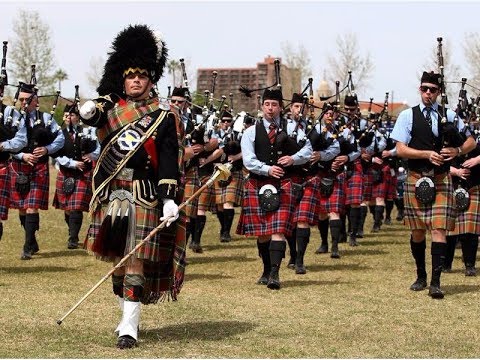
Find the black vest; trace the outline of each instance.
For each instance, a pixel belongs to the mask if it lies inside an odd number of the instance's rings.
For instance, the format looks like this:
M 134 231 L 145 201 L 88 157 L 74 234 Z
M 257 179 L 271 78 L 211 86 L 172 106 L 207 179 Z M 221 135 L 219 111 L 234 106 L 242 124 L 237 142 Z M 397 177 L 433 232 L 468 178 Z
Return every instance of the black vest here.
M 419 105 L 412 108 L 413 117 L 412 126 L 411 140 L 408 145 L 411 148 L 419 150 L 428 150 L 439 151 L 442 146 L 440 137 L 435 137 L 425 117 L 420 109 Z M 408 159 L 408 168 L 411 170 L 419 173 L 434 170 L 436 174 L 444 173 L 448 171 L 450 164 L 446 162 L 441 166 L 435 166 L 427 159 Z M 440 136 L 440 118 L 437 123 L 439 125 L 438 130 Z M 439 105 L 438 113 L 443 113 L 441 108 Z

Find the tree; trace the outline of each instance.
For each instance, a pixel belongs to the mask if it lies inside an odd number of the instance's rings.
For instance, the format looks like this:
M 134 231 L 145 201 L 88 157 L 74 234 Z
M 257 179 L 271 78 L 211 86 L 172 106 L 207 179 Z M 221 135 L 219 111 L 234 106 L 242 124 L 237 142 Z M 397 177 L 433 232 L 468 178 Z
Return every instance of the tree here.
M 458 95 L 460 88 L 461 77 L 460 74 L 460 67 L 452 62 L 451 48 L 447 40 L 443 39 L 442 42 L 442 47 L 443 63 L 444 67 L 443 71 L 448 102 L 448 107 L 455 109 L 457 105 Z M 426 71 L 433 71 L 439 74 L 440 70 L 439 65 L 438 42 L 437 45 L 433 46 L 428 59 L 422 68 Z M 418 74 L 418 79 L 420 79 L 422 74 Z M 440 101 L 440 96 L 437 100 Z
M 105 63 L 105 60 L 100 56 L 96 57 L 92 57 L 89 63 L 90 68 L 89 72 L 86 73 L 87 81 L 88 84 L 95 93 L 98 86 L 103 73 L 103 67 Z
M 338 35 L 336 39 L 338 57 L 329 56 L 327 57 L 328 67 L 327 73 L 330 74 L 328 78 L 329 82 L 334 83 L 339 80 L 342 87 L 347 83 L 349 76 L 349 71 L 351 71 L 354 85 L 357 92 L 359 88 L 363 91 L 369 88 L 368 80 L 371 78 L 374 66 L 369 53 L 363 56 L 359 54 L 358 43 L 356 35 L 353 33 L 347 33 L 343 35 Z
M 38 12 L 34 11 L 19 10 L 18 16 L 13 20 L 13 28 L 16 35 L 12 42 L 12 48 L 10 54 L 10 61 L 12 64 L 12 72 L 16 81 L 30 82 L 31 76 L 31 65 L 36 64 L 36 75 L 40 92 L 44 94 L 48 94 L 53 92 L 56 79 L 54 72 L 56 67 L 53 54 L 53 47 L 50 42 L 49 26 L 42 21 Z
M 54 76 L 58 82 L 58 91 L 62 92 L 61 91 L 61 85 L 62 81 L 64 81 L 68 79 L 68 75 L 63 69 L 59 69 L 55 72 Z
M 470 33 L 466 33 L 465 35 L 463 47 L 468 70 L 469 70 L 470 74 L 467 82 L 478 88 L 480 87 L 480 69 L 478 65 L 480 61 L 480 37 L 479 33 L 472 32 Z
M 182 85 L 180 80 L 180 84 L 177 84 L 177 79 L 181 79 L 182 79 L 181 66 L 179 61 L 173 59 L 167 62 L 167 67 L 168 73 L 172 75 L 172 83 L 173 87 L 177 87 Z M 179 75 L 177 78 L 177 74 Z
M 303 88 L 308 83 L 308 79 L 312 74 L 310 63 L 310 58 L 306 49 L 301 43 L 296 49 L 291 43 L 287 41 L 282 43 L 281 46 L 283 55 L 282 58 L 285 65 L 291 69 L 297 69 L 299 72 L 292 72 L 292 84 L 301 84 Z

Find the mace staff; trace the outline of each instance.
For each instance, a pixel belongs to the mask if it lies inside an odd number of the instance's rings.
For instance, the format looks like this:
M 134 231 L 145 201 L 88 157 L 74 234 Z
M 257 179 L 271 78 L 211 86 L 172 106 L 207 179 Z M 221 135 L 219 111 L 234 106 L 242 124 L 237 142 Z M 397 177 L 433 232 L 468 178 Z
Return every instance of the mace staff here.
M 155 228 L 139 243 L 114 266 L 110 271 L 87 292 L 64 316 L 57 320 L 57 324 L 61 325 L 65 318 L 71 314 L 85 299 L 89 296 L 118 269 L 123 266 L 130 257 L 135 254 L 135 252 L 143 246 L 160 230 L 164 228 L 171 217 L 169 217 L 163 221 Z M 177 207 L 179 211 L 185 207 L 205 189 L 213 184 L 215 180 L 227 180 L 231 174 L 230 170 L 233 165 L 226 163 L 228 164 L 217 164 L 215 167 L 215 171 L 204 185 L 198 189 L 195 193 Z

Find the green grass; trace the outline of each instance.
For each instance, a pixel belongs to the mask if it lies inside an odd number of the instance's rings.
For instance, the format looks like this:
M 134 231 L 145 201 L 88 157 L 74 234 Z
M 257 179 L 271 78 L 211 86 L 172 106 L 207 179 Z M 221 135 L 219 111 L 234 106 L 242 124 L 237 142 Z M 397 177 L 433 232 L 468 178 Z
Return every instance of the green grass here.
M 371 214 L 365 226 L 366 235 L 355 249 L 340 243 L 341 259 L 331 259 L 328 254 L 314 255 L 319 243 L 318 229 L 313 229 L 306 259 L 307 275 L 295 275 L 283 262 L 281 271 L 282 289 L 276 292 L 255 284 L 262 268 L 254 240 L 235 236 L 230 244 L 219 243 L 216 216 L 209 216 L 203 238 L 204 254 L 189 253 L 185 284 L 177 302 L 169 302 L 143 307 L 139 347 L 124 352 L 115 348 L 116 339 L 113 333 L 121 315 L 111 289 L 111 280 L 105 282 L 59 326 L 55 323 L 98 281 L 109 271 L 111 265 L 96 260 L 81 250 L 67 250 L 67 231 L 62 212 L 52 208 L 41 213 L 41 228 L 38 234 L 41 251 L 30 261 L 19 261 L 24 235 L 18 220 L 18 211 L 11 211 L 0 244 L 0 340 L 0 358 L 352 358 L 479 358 L 479 279 L 464 277 L 459 249 L 456 254 L 453 273 L 442 275 L 442 287 L 446 293 L 445 299 L 439 301 L 428 298 L 427 291 L 413 292 L 408 289 L 415 277 L 414 265 L 409 249 L 408 234 L 402 225 L 383 226 L 380 234 L 370 234 Z M 87 230 L 85 220 L 82 235 Z

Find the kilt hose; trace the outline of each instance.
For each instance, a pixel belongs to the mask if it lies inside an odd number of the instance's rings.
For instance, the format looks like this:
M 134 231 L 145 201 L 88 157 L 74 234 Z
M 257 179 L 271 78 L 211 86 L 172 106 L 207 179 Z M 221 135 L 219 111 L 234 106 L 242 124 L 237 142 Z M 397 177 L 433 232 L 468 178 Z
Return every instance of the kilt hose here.
M 346 175 L 344 171 L 336 176 L 334 183 L 334 188 L 332 194 L 328 197 L 321 196 L 319 192 L 319 200 L 320 198 L 319 206 L 317 214 L 317 218 L 320 213 L 330 213 L 345 214 L 346 188 Z M 322 176 L 320 174 L 320 179 Z
M 144 275 L 146 279 L 143 296 L 141 302 L 145 304 L 153 303 L 166 298 L 175 298 L 183 281 L 185 253 L 185 225 L 186 217 L 184 211 L 180 211 L 179 219 L 167 228 L 158 231 L 141 247 L 131 256 L 144 261 Z M 91 254 L 102 261 L 113 262 L 120 260 L 120 258 L 107 255 L 101 251 L 97 251 L 93 249 L 102 249 L 102 239 L 98 235 L 109 204 L 108 201 L 96 205 L 91 216 L 91 222 L 84 243 L 84 248 Z M 123 254 L 126 254 L 145 238 L 154 229 L 160 224 L 161 210 L 161 205 L 151 208 L 140 206 L 135 203 L 135 241 L 125 247 Z M 122 189 L 132 192 L 134 182 L 116 179 L 110 181 L 110 191 Z
M 379 165 L 375 164 L 372 167 L 373 169 L 381 172 L 382 180 L 380 183 L 374 183 L 372 180 L 372 196 L 371 200 L 375 200 L 377 198 L 387 199 L 387 190 L 389 186 L 389 179 L 391 178 L 390 167 L 384 163 L 383 165 Z
M 436 193 L 435 201 L 432 205 L 426 206 L 419 203 L 415 196 L 415 183 L 423 176 L 410 170 L 405 183 L 405 191 L 404 195 L 405 207 L 405 222 L 411 230 L 428 230 L 437 229 L 454 230 L 457 213 L 454 205 L 453 188 L 451 175 L 446 173 L 433 176 L 433 181 L 435 185 Z
M 320 204 L 320 178 L 316 175 L 312 176 L 310 175 L 302 179 L 299 177 L 292 177 L 292 182 L 299 184 L 304 184 L 304 190 L 303 195 L 299 203 L 295 203 L 295 209 L 292 220 L 294 224 L 301 222 L 307 223 L 311 226 L 316 226 L 318 222 L 318 211 Z
M 261 180 L 249 178 L 245 184 L 245 191 L 242 209 L 239 220 L 236 233 L 240 235 L 253 236 L 263 236 L 275 234 L 284 234 L 286 237 L 291 235 L 295 225 L 292 221 L 292 217 L 295 210 L 294 197 L 293 197 L 291 181 L 289 178 L 280 180 L 272 179 Z M 278 210 L 269 212 L 265 212 L 260 206 L 258 192 L 261 187 L 266 184 L 276 184 L 280 184 L 280 206 Z
M 87 212 L 89 209 L 89 204 L 93 193 L 92 188 L 92 171 L 85 172 L 73 171 L 73 169 L 62 169 L 57 173 L 56 184 L 56 188 L 52 205 L 57 209 L 69 211 L 80 211 Z M 75 187 L 73 193 L 68 195 L 64 193 L 63 188 L 64 179 L 70 177 L 75 178 Z
M 11 161 L 10 166 L 11 181 L 10 186 L 11 195 L 10 208 L 24 210 L 30 208 L 35 209 L 48 210 L 49 184 L 49 166 L 48 161 L 42 163 L 38 163 L 33 166 L 21 161 L 15 159 Z M 15 184 L 19 174 L 23 174 L 29 177 L 30 181 L 30 190 L 27 194 L 23 195 L 18 192 L 15 187 Z
M 198 207 L 202 207 L 206 210 L 204 211 L 216 212 L 215 195 L 215 187 L 212 183 L 212 185 L 208 187 L 202 191 L 198 198 Z M 211 175 L 200 177 L 201 186 L 202 185 L 203 185 L 210 179 Z
M 186 170 L 185 177 L 185 186 L 184 197 L 183 201 L 184 201 L 193 195 L 200 187 L 200 180 L 198 174 L 198 167 L 193 166 Z M 198 201 L 198 196 L 194 199 L 185 206 L 185 213 L 187 217 L 197 217 Z
M 231 174 L 232 180 L 228 185 L 223 187 L 219 185 L 219 181 L 215 181 L 214 185 L 215 195 L 215 202 L 217 205 L 224 204 L 227 202 L 230 202 L 234 204 L 234 206 L 241 206 L 243 201 L 244 183 L 243 171 L 241 169 L 236 171 L 232 171 Z
M 10 204 L 10 191 L 11 185 L 9 169 L 9 165 L 8 161 L 1 161 L 0 164 L 0 220 L 7 220 L 8 216 L 8 211 Z
M 346 194 L 345 205 L 359 204 L 363 202 L 364 197 L 363 193 L 365 189 L 364 190 L 363 184 L 365 176 L 361 165 L 361 161 L 362 160 L 358 159 L 353 162 L 352 176 L 346 178 Z
M 453 231 L 449 231 L 446 235 L 457 235 L 469 233 L 474 234 L 480 235 L 480 185 L 476 185 L 469 189 L 468 192 L 470 196 L 470 203 L 469 208 L 462 212 L 458 211 L 458 216 L 455 223 L 455 228 Z

